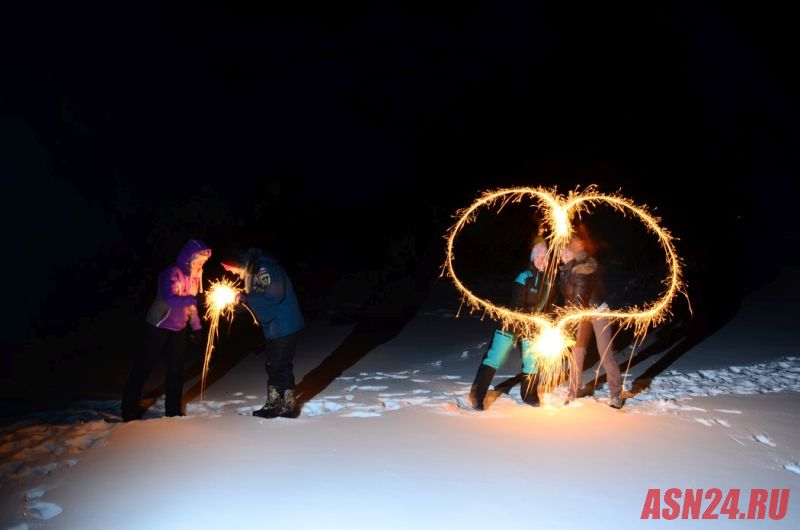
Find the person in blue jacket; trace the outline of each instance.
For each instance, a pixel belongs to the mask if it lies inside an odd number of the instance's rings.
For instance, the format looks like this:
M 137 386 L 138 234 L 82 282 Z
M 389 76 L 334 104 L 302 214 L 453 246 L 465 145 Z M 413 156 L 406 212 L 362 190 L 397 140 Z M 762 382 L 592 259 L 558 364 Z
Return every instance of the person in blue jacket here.
M 303 316 L 289 276 L 277 260 L 255 247 L 243 252 L 231 251 L 222 261 L 222 265 L 225 270 L 238 276 L 243 282 L 244 292 L 240 297 L 240 301 L 246 303 L 258 320 L 265 338 L 266 370 L 268 377 L 267 396 L 265 405 L 260 409 L 253 412 L 254 416 L 266 418 L 285 417 L 296 417 L 295 383 L 293 371 L 293 361 L 296 348 L 297 334 L 304 326 Z
M 506 360 L 516 344 L 521 341 L 522 368 L 521 385 L 521 396 L 524 402 L 532 406 L 538 406 L 540 402 L 538 395 L 538 370 L 532 346 L 532 341 L 524 338 L 520 341 L 515 334 L 496 328 L 491 344 L 478 369 L 469 394 L 470 405 L 476 410 L 484 410 L 486 394 L 496 371 Z M 547 264 L 547 246 L 544 239 L 540 236 L 534 241 L 529 268 L 518 274 L 512 285 L 512 309 L 531 313 L 540 313 L 546 311 L 553 299 L 554 293 L 551 283 L 545 280 L 545 271 Z

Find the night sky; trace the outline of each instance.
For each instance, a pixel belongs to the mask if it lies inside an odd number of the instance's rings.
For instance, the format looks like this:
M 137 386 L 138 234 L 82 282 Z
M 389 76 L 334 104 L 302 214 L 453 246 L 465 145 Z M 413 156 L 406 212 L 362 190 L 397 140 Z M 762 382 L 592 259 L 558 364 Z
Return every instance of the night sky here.
M 135 346 L 139 323 L 154 293 L 155 278 L 189 236 L 203 238 L 217 251 L 232 241 L 266 247 L 285 263 L 305 297 L 323 297 L 336 279 L 368 270 L 385 270 L 393 248 L 410 244 L 414 257 L 402 272 L 429 286 L 442 259 L 444 233 L 455 210 L 468 205 L 482 189 L 510 186 L 557 186 L 563 191 L 593 183 L 653 207 L 678 239 L 692 288 L 707 307 L 702 323 L 713 329 L 747 292 L 774 277 L 780 266 L 797 264 L 798 120 L 794 19 L 778 8 L 677 2 L 664 6 L 620 3 L 463 3 L 457 6 L 341 3 L 223 7 L 221 2 L 172 2 L 147 6 L 5 3 L 0 16 L 0 172 L 3 184 L 4 278 L 7 283 L 0 367 L 3 398 L 34 399 L 37 384 L 87 360 L 104 359 L 107 369 L 124 374 Z M 115 382 L 97 390 L 88 383 L 85 390 L 53 391 L 54 395 L 113 394 Z

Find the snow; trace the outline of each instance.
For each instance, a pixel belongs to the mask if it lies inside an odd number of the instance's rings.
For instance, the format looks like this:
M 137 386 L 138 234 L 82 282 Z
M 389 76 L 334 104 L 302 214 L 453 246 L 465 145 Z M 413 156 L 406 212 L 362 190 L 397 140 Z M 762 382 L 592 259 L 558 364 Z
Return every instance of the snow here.
M 625 384 L 631 394 L 620 411 L 606 407 L 607 387 L 600 384 L 593 395 L 563 406 L 563 388 L 545 399 L 545 406 L 534 409 L 521 403 L 517 385 L 507 393 L 492 392 L 486 412 L 474 412 L 466 401 L 469 385 L 494 327 L 491 322 L 454 315 L 459 303 L 448 285 L 440 282 L 423 308 L 393 339 L 378 345 L 305 403 L 300 418 L 264 420 L 249 415 L 264 403 L 263 357 L 247 357 L 187 407 L 187 417 L 163 418 L 163 398 L 138 422 L 118 423 L 118 401 L 79 401 L 68 409 L 29 415 L 0 428 L 0 528 L 261 528 L 285 525 L 302 528 L 487 528 L 500 524 L 530 528 L 650 528 L 664 523 L 639 519 L 648 488 L 743 488 L 792 488 L 787 517 L 779 521 L 714 521 L 713 527 L 797 528 L 800 514 L 800 338 L 783 313 L 799 292 L 793 282 L 798 270 L 786 270 L 780 278 L 744 299 L 737 315 L 724 327 L 686 352 L 640 389 L 635 381 L 670 351 L 633 362 Z M 346 341 L 356 328 L 311 320 L 299 341 L 295 367 L 298 381 Z M 514 355 L 493 382 L 497 386 L 519 370 L 519 358 Z M 709 521 L 681 520 L 679 528 L 708 528 Z M 596 367 L 586 367 L 585 381 L 594 380 Z

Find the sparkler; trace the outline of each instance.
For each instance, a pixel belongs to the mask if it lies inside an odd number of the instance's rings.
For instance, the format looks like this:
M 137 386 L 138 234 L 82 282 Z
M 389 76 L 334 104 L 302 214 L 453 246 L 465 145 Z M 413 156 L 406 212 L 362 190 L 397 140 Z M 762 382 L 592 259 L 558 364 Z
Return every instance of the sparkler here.
M 548 392 L 564 383 L 570 361 L 570 346 L 574 344 L 574 337 L 580 320 L 602 317 L 618 323 L 622 329 L 633 328 L 635 343 L 640 343 L 649 327 L 657 325 L 670 317 L 672 301 L 677 294 L 686 295 L 682 278 L 681 263 L 673 244 L 673 238 L 667 229 L 660 226 L 660 219 L 651 214 L 646 207 L 637 205 L 628 199 L 616 194 L 609 195 L 598 193 L 593 185 L 582 191 L 574 190 L 565 195 L 558 195 L 556 189 L 517 187 L 484 192 L 472 205 L 456 213 L 457 222 L 446 234 L 447 248 L 446 260 L 441 273 L 450 277 L 470 311 L 483 310 L 485 315 L 499 322 L 502 329 L 511 331 L 520 337 L 532 339 L 543 391 Z M 536 200 L 543 213 L 544 223 L 549 226 L 547 264 L 544 281 L 554 285 L 557 268 L 555 264 L 561 251 L 568 243 L 572 235 L 571 220 L 598 205 L 608 205 L 625 216 L 631 216 L 642 222 L 650 233 L 656 236 L 665 256 L 668 273 L 662 284 L 664 288 L 659 298 L 646 304 L 612 311 L 603 309 L 570 307 L 556 308 L 554 315 L 522 313 L 492 303 L 475 295 L 458 277 L 454 268 L 454 243 L 464 226 L 475 221 L 479 209 L 498 206 L 498 212 L 509 203 L 519 203 L 526 198 Z
M 221 317 L 225 316 L 232 319 L 234 314 L 237 297 L 241 291 L 237 284 L 226 279 L 223 279 L 212 283 L 206 297 L 206 308 L 205 317 L 209 322 L 209 330 L 205 350 L 201 384 L 201 401 L 205 385 L 206 379 L 213 349 L 214 340 L 218 338 L 219 322 Z

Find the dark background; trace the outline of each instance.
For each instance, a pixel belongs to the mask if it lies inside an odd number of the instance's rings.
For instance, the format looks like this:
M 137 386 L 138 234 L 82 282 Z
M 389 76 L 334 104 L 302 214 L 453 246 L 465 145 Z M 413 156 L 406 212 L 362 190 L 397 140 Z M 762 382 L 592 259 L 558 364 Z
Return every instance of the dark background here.
M 121 7 L 112 3 L 9 3 L 0 8 L 0 173 L 3 185 L 3 333 L 0 351 L 0 386 L 12 405 L 80 397 L 116 397 L 137 345 L 140 322 L 154 294 L 157 273 L 173 260 L 186 238 L 199 236 L 217 251 L 233 240 L 264 247 L 280 257 L 293 277 L 307 315 L 350 321 L 393 283 L 411 279 L 417 292 L 429 291 L 443 259 L 443 236 L 456 210 L 468 205 L 482 189 L 510 186 L 557 186 L 562 191 L 593 184 L 652 206 L 679 240 L 695 307 L 695 333 L 708 334 L 731 316 L 743 295 L 775 276 L 782 265 L 797 265 L 798 122 L 794 19 L 782 9 L 763 3 L 743 9 L 729 3 L 675 2 L 663 7 L 632 3 L 461 3 L 455 6 L 347 3 L 223 7 L 217 2 L 172 2 Z M 361 293 L 347 315 L 331 294 L 343 284 Z M 530 227 L 521 227 L 518 242 L 530 236 Z M 481 265 L 491 271 L 495 263 L 489 256 Z M 219 272 L 213 259 L 206 275 Z

